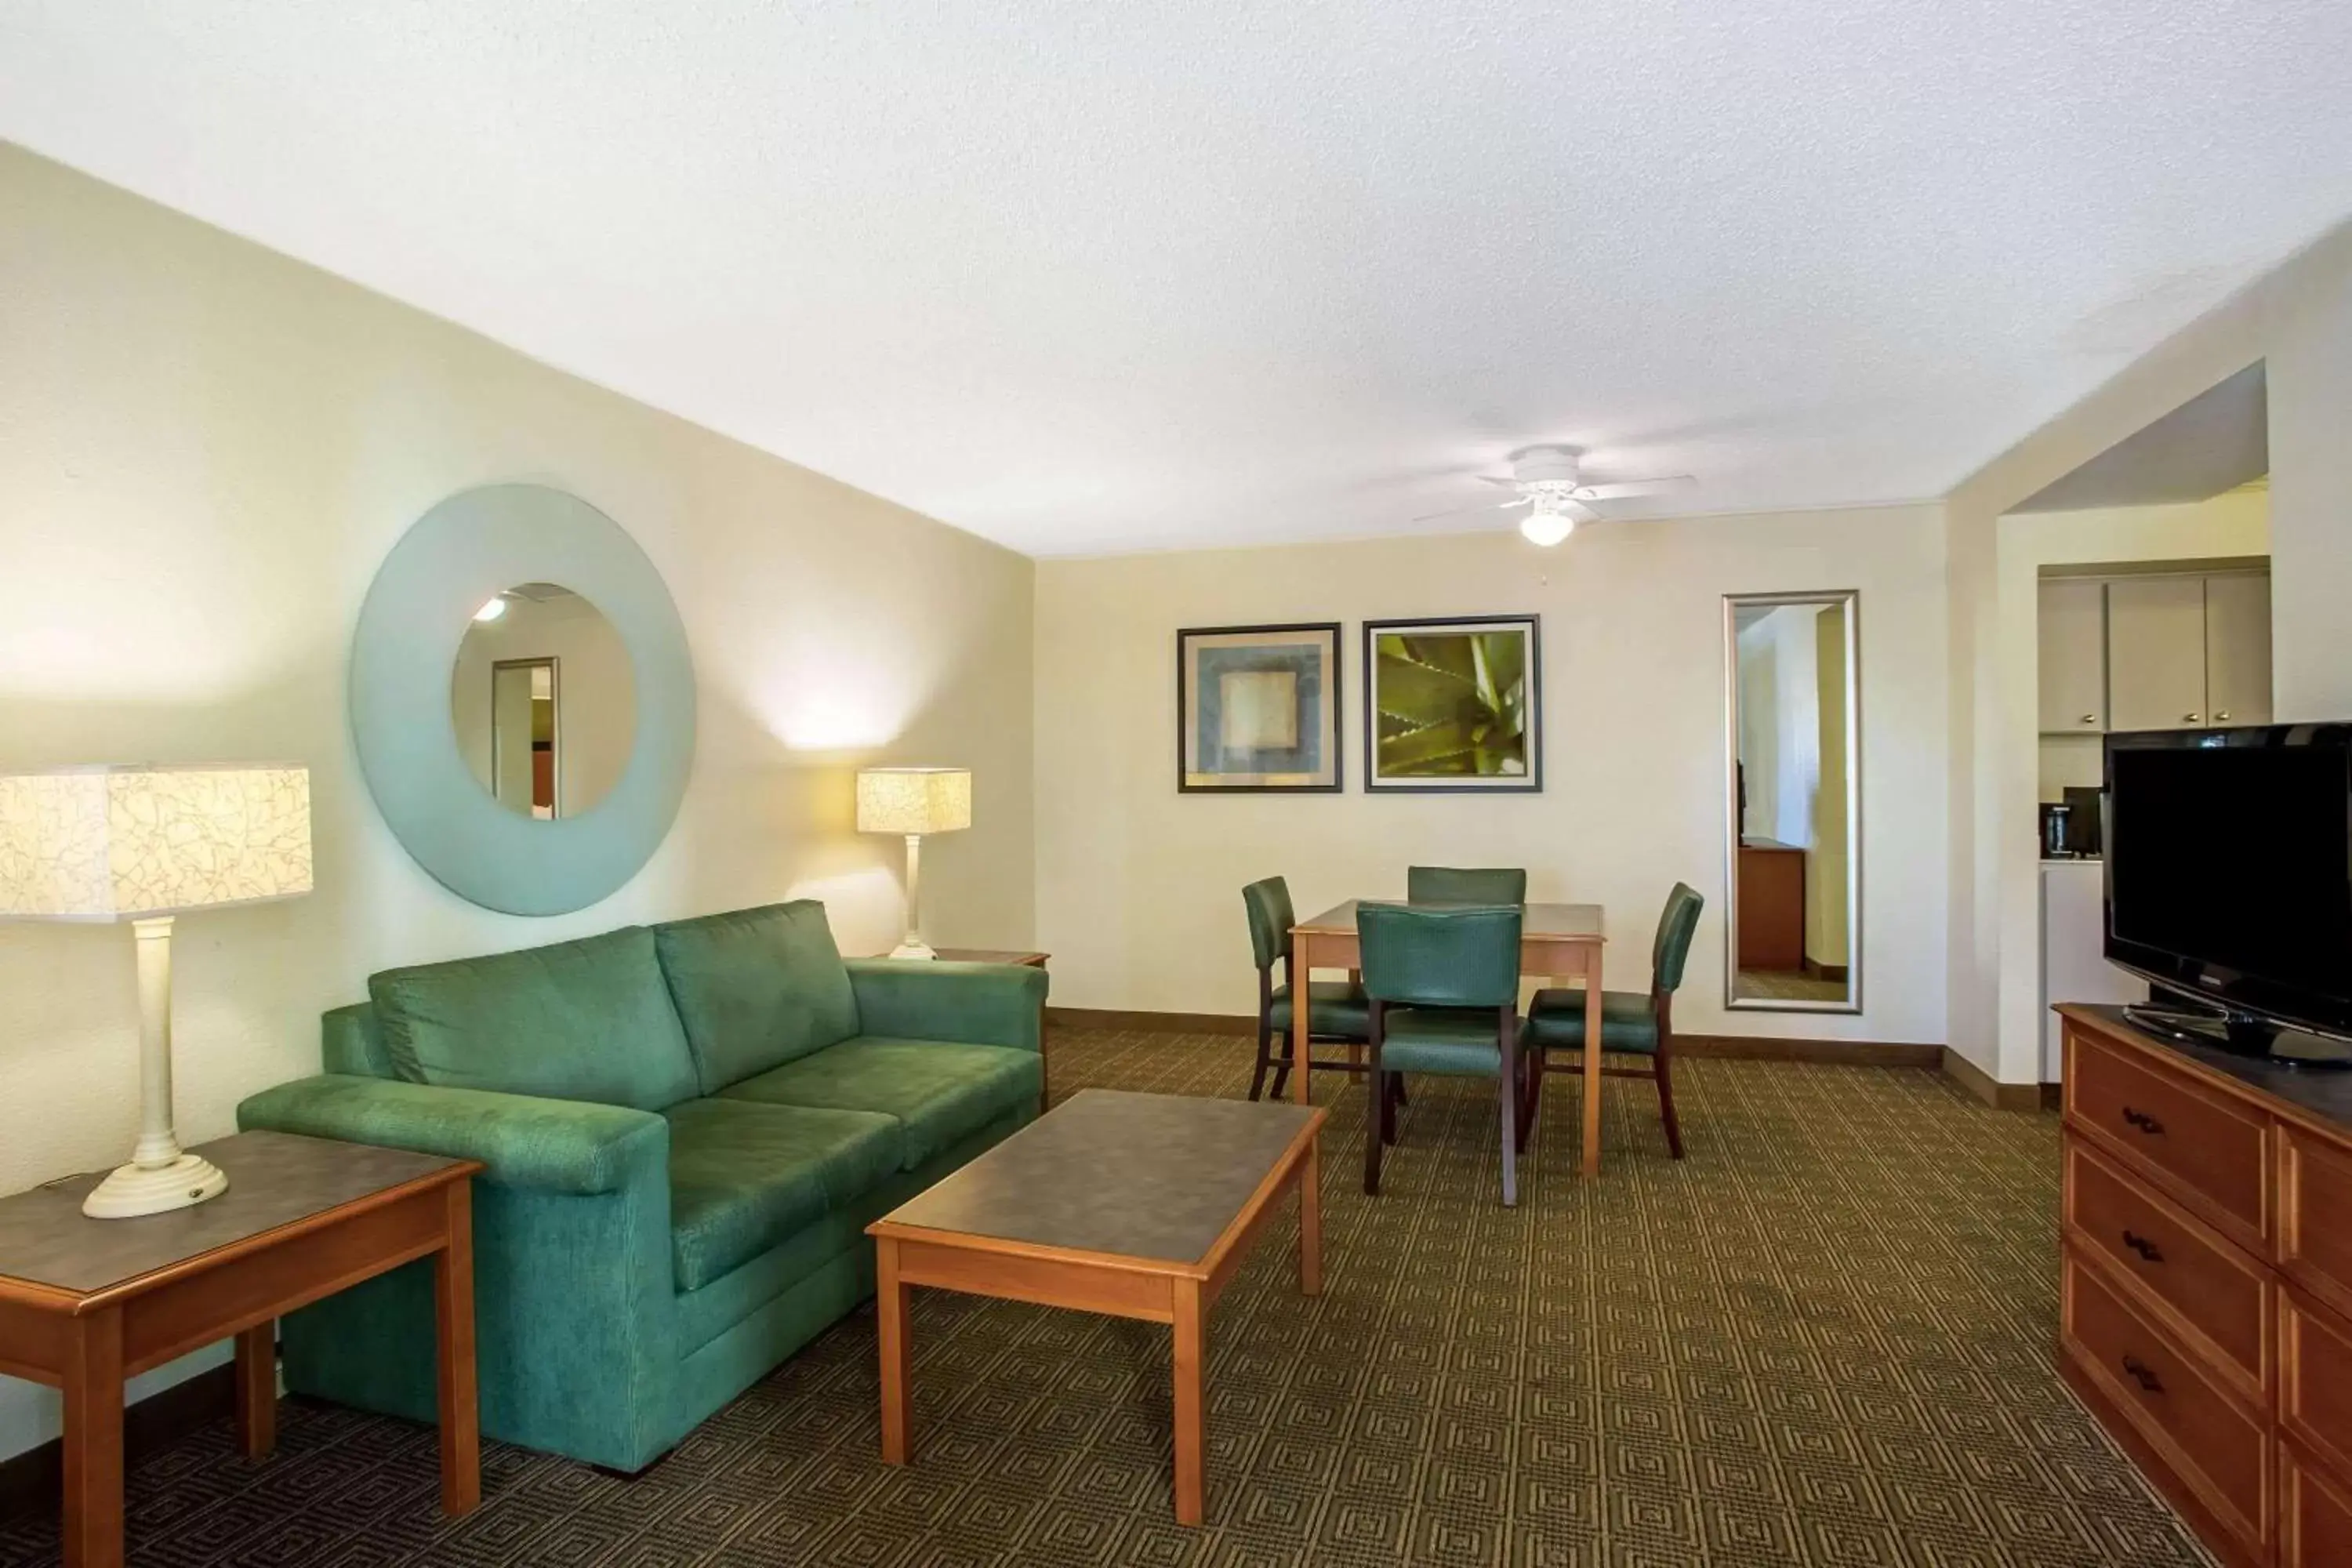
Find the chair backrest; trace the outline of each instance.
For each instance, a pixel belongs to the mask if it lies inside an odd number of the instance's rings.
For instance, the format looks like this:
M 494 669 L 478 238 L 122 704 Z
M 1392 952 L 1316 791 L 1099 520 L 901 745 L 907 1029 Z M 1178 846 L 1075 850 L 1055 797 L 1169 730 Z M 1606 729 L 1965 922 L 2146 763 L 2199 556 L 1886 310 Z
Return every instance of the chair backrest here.
M 1360 962 L 1365 991 L 1381 1003 L 1431 1006 L 1496 1007 L 1516 1003 L 1518 994 L 1522 911 L 1518 906 L 1430 908 L 1366 902 L 1358 907 Z
M 1653 950 L 1654 991 L 1669 994 L 1677 989 L 1683 980 L 1688 952 L 1704 904 L 1703 897 L 1687 884 L 1677 882 L 1668 896 L 1658 924 Z
M 1291 929 L 1296 923 L 1293 906 L 1285 879 L 1276 875 L 1245 886 L 1243 892 L 1255 967 L 1262 972 L 1267 972 L 1288 950 Z
M 1412 903 L 1457 903 L 1496 906 L 1525 903 L 1527 874 L 1523 868 L 1468 868 L 1426 866 L 1408 867 L 1407 900 Z

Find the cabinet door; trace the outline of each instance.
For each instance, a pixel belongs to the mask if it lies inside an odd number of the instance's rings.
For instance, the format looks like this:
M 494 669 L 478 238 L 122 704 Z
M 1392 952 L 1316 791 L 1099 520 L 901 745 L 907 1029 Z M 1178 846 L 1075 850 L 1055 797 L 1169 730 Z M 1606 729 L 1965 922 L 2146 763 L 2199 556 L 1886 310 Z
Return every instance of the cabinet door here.
M 2043 733 L 2063 732 L 2098 733 L 2106 728 L 2106 646 L 2104 584 L 2093 580 L 2060 579 L 2042 582 L 2039 597 L 2040 726 Z
M 2180 729 L 2206 724 L 2205 582 L 2203 578 L 2163 576 L 2114 580 L 2107 584 L 2110 727 L 2117 731 Z
M 2273 721 L 2270 577 L 2264 573 L 2210 576 L 2206 581 L 2206 679 L 2210 722 L 2217 724 L 2263 724 Z

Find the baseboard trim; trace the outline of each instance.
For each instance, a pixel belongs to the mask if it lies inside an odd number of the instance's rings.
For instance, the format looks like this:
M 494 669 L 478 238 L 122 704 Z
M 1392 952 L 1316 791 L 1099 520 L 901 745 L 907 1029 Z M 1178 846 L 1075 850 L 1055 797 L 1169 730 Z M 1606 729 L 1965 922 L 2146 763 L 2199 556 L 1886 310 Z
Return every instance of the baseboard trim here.
M 125 1408 L 123 1431 L 126 1466 L 210 1421 L 234 1415 L 236 1403 L 234 1362 L 203 1371 Z M 56 1437 L 0 1462 L 0 1519 L 59 1507 L 63 1480 L 62 1440 Z
M 1676 1053 L 1691 1057 L 1933 1068 L 1938 1067 L 1944 1047 L 1936 1045 L 1775 1037 L 1676 1035 Z M 1073 1028 L 1254 1037 L 1257 1024 L 1255 1016 L 1060 1007 L 1047 1008 L 1048 1026 Z
M 1942 1048 L 1940 1067 L 1945 1075 L 1951 1078 L 1983 1103 L 2002 1110 L 2032 1111 L 2042 1110 L 2050 1101 L 2049 1091 L 2056 1087 L 2032 1083 L 2004 1083 L 1996 1080 L 1967 1058 L 1947 1047 Z
M 1255 1037 L 1257 1025 L 1255 1015 L 1235 1015 L 1120 1010 L 1050 1006 L 1045 1010 L 1048 1026 L 1144 1032 L 1223 1035 Z

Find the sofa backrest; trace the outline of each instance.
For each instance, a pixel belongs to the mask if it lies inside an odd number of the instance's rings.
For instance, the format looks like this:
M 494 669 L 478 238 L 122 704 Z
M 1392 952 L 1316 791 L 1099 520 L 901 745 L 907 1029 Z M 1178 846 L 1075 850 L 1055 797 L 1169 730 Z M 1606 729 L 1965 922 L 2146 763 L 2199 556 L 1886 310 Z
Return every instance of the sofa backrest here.
M 858 1034 L 859 1017 L 855 994 L 820 901 L 806 900 L 657 925 L 652 931 L 672 1001 L 682 1022 L 705 1095 Z
M 328 1073 L 372 1077 L 389 1080 L 402 1077 L 386 1050 L 373 1003 L 358 1003 L 330 1010 L 321 1016 L 322 1070 Z
M 657 1110 L 698 1094 L 695 1063 L 657 961 L 654 933 L 645 927 L 632 927 L 562 944 L 383 972 L 368 982 L 384 1056 L 399 1077 L 409 1081 L 596 1102 Z

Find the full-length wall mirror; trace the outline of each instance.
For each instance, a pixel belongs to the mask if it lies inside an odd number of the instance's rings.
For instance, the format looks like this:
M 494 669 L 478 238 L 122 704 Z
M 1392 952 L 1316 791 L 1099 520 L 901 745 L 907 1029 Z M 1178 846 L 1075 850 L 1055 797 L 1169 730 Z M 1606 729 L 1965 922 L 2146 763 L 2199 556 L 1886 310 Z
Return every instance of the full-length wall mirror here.
M 1727 748 L 1726 1001 L 1735 1009 L 1858 1012 L 1862 994 L 1858 594 L 1843 592 L 1726 596 L 1724 614 Z

